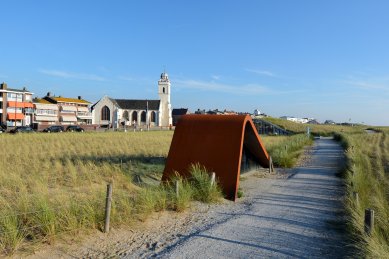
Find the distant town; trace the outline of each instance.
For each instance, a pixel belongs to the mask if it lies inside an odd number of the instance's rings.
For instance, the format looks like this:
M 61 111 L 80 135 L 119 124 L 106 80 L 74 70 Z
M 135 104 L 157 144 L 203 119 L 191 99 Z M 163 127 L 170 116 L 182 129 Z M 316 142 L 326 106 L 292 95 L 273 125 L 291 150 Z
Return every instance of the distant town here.
M 143 100 L 125 99 L 115 99 L 104 95 L 100 100 L 93 104 L 79 96 L 75 97 L 61 96 L 56 96 L 49 92 L 45 96 L 33 98 L 33 93 L 25 88 L 19 89 L 10 87 L 5 83 L 0 84 L 0 108 L 1 130 L 12 129 L 18 127 L 30 127 L 36 131 L 40 131 L 53 125 L 61 125 L 65 126 L 74 125 L 78 125 L 84 130 L 95 130 L 99 128 L 111 128 L 116 129 L 130 127 L 142 129 L 145 128 L 170 128 L 176 125 L 179 118 L 184 115 L 191 114 L 227 115 L 246 114 L 250 115 L 254 118 L 261 118 L 269 116 L 257 109 L 252 112 L 243 113 L 225 109 L 223 110 L 216 109 L 212 110 L 198 109 L 195 111 L 191 111 L 187 108 L 173 108 L 170 102 L 171 84 L 167 73 L 163 72 L 158 81 L 158 91 L 159 99 L 154 100 L 148 99 Z M 279 118 L 299 123 L 308 124 L 321 124 L 319 121 L 313 118 L 299 118 L 291 116 L 283 116 Z M 323 124 L 339 124 L 346 125 L 351 123 L 337 123 L 331 120 L 326 120 Z

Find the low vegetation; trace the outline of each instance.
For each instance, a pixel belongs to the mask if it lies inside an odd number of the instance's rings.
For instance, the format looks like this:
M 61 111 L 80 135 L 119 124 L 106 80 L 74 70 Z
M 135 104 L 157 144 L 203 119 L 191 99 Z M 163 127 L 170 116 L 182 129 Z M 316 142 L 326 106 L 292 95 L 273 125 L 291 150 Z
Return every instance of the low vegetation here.
M 285 136 L 266 136 L 262 137 L 265 145 L 268 152 L 271 156 L 273 160 L 274 165 L 280 167 L 284 167 L 289 168 L 293 166 L 297 160 L 297 159 L 303 150 L 304 147 L 313 143 L 313 140 L 305 134 L 297 134 L 299 135 Z
M 217 184 L 211 185 L 210 174 L 198 164 L 193 166 L 191 179 L 183 179 L 178 177 L 170 183 L 160 185 L 161 174 L 172 137 L 172 132 L 152 132 L 112 133 L 67 134 L 1 135 L 2 145 L 0 153 L 0 250 L 5 254 L 11 254 L 22 246 L 29 245 L 39 242 L 52 242 L 58 235 L 103 228 L 106 184 L 112 181 L 114 187 L 112 204 L 111 225 L 130 224 L 138 220 L 145 221 L 151 212 L 167 210 L 183 211 L 190 206 L 190 202 L 194 200 L 205 202 L 216 202 L 223 196 Z M 178 182 L 178 193 L 174 184 Z
M 350 231 L 353 235 L 360 253 L 360 257 L 371 258 L 387 258 L 389 254 L 389 173 L 389 130 L 381 127 L 381 131 L 374 134 L 361 133 L 349 134 L 343 134 L 339 137 L 342 141 L 345 147 L 349 165 L 349 169 L 346 173 L 347 193 L 348 198 L 346 204 L 347 209 L 351 218 L 350 227 Z M 371 236 L 365 233 L 364 228 L 364 213 L 366 208 L 372 208 L 375 212 L 375 222 L 374 229 Z M 355 198 L 358 193 L 358 200 Z
M 40 134 L 0 135 L 2 146 L 0 154 L 0 253 L 11 254 L 21 248 L 43 242 L 50 243 L 60 236 L 77 233 L 84 233 L 90 229 L 103 229 L 106 188 L 107 182 L 114 182 L 111 221 L 111 226 L 118 226 L 146 220 L 152 212 L 168 210 L 181 211 L 187 209 L 194 200 L 205 202 L 216 202 L 223 196 L 217 184 L 210 185 L 210 173 L 199 165 L 193 165 L 190 179 L 175 178 L 169 183 L 159 185 L 173 133 L 169 131 L 163 132 L 116 132 L 75 134 L 70 133 L 56 134 Z M 291 166 L 303 145 L 311 141 L 302 134 L 290 137 L 262 137 L 277 166 Z M 178 196 L 176 187 L 178 181 Z
M 269 117 L 263 118 L 263 119 L 279 126 L 289 131 L 296 133 L 305 133 L 308 127 L 310 128 L 310 132 L 314 135 L 329 136 L 335 133 L 342 133 L 340 132 L 347 133 L 360 132 L 366 126 L 358 125 L 351 126 L 343 125 L 335 125 L 313 124 L 304 124 L 293 122 L 283 119 Z
M 114 181 L 114 206 L 112 216 L 112 225 L 121 224 L 129 221 L 128 213 L 140 212 L 139 207 L 144 206 L 146 210 L 146 200 L 135 209 L 134 203 L 141 189 L 139 185 L 145 182 L 159 182 L 164 160 L 167 154 L 173 133 L 169 132 L 152 132 L 118 133 L 90 133 L 76 134 L 72 133 L 54 134 L 39 134 L 1 135 L 2 148 L 0 154 L 0 250 L 8 254 L 14 251 L 27 240 L 31 243 L 42 241 L 50 242 L 56 235 L 72 231 L 78 231 L 102 227 L 104 214 L 105 193 L 107 182 Z

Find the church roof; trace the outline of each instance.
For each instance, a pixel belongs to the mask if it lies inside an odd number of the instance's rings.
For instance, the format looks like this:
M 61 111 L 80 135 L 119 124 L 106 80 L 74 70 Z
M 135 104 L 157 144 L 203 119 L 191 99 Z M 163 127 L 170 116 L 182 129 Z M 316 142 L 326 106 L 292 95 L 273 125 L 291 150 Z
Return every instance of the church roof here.
M 176 108 L 172 110 L 172 114 L 173 116 L 176 115 L 186 115 L 188 112 L 188 108 Z
M 152 110 L 159 110 L 160 102 L 160 100 L 141 100 L 121 99 L 110 99 L 113 101 L 122 109 L 135 110 L 147 110 L 145 109 Z

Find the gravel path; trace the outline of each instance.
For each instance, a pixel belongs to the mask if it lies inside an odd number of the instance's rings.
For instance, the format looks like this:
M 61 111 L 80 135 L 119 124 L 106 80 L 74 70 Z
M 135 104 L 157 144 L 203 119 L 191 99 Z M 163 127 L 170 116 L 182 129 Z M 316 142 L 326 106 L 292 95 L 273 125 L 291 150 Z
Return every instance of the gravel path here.
M 311 155 L 305 165 L 297 168 L 294 175 L 286 179 L 262 179 L 251 177 L 241 183 L 242 188 L 246 196 L 244 204 L 236 204 L 243 207 L 235 212 L 231 212 L 220 210 L 213 213 L 220 215 L 221 220 L 214 222 L 192 234 L 182 237 L 180 241 L 154 255 L 163 258 L 302 258 L 341 258 L 347 256 L 347 238 L 344 233 L 344 220 L 342 206 L 342 199 L 343 193 L 342 180 L 336 176 L 342 166 L 344 159 L 342 148 L 332 139 L 324 138 L 316 140 L 310 151 Z

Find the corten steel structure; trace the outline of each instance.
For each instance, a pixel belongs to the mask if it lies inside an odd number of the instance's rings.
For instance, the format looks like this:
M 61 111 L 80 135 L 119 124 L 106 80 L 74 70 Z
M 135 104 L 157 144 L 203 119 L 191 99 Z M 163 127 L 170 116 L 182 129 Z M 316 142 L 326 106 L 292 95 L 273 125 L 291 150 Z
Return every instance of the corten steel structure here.
M 185 177 L 189 176 L 189 168 L 191 164 L 199 163 L 210 171 L 215 172 L 217 178 L 225 194 L 228 199 L 235 200 L 238 191 L 243 149 L 248 157 L 257 164 L 267 168 L 269 167 L 269 156 L 259 136 L 250 116 L 246 115 L 184 115 L 179 120 L 176 127 L 163 174 L 162 181 L 168 181 L 176 172 Z

